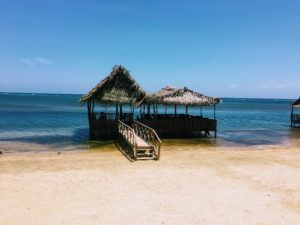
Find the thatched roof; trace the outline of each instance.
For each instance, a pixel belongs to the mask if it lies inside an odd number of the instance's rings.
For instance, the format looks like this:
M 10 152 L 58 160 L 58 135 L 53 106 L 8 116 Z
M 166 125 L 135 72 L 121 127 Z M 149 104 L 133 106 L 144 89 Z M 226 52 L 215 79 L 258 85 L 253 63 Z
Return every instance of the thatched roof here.
M 139 85 L 131 76 L 129 72 L 126 68 L 121 65 L 117 65 L 113 67 L 113 68 L 111 73 L 99 83 L 88 93 L 81 98 L 81 102 L 85 103 L 86 102 L 94 100 L 95 101 L 104 104 L 137 104 L 145 98 L 145 93 Z
M 179 89 L 169 86 L 167 86 L 158 91 L 152 94 L 147 94 L 146 97 L 145 102 L 148 103 L 158 103 L 161 98 L 174 92 Z
M 196 106 L 213 106 L 220 102 L 220 98 L 210 97 L 193 91 L 185 87 L 182 89 L 176 89 L 172 92 L 163 96 L 162 96 L 157 99 L 158 103 L 171 105 L 175 105 Z
M 163 88 L 157 92 L 153 94 L 153 96 L 158 98 L 166 96 L 171 94 L 177 90 L 178 90 L 177 88 L 169 86 L 167 86 Z
M 296 101 L 291 104 L 294 106 L 300 106 L 300 96 Z

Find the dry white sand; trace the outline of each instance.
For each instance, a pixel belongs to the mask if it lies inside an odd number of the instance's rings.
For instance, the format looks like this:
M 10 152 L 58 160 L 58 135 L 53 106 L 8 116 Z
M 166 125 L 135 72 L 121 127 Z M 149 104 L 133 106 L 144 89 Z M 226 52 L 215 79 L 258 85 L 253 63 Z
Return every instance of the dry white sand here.
M 300 148 L 255 150 L 227 149 L 211 149 L 198 147 L 192 146 L 164 147 L 160 161 L 140 161 L 131 163 L 116 150 L 111 152 L 94 151 L 86 152 L 62 152 L 59 156 L 55 153 L 29 154 L 3 154 L 0 158 L 0 225 L 75 224 L 122 224 L 126 225 L 143 224 L 168 224 L 243 225 L 272 225 L 276 224 L 289 225 L 295 225 L 300 224 Z

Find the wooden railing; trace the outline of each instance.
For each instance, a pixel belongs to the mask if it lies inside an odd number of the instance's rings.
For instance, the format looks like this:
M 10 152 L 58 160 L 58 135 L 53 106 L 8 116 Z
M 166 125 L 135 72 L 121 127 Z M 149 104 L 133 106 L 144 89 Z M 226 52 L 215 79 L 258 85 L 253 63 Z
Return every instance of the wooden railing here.
M 153 147 L 156 154 L 157 159 L 161 158 L 160 157 L 161 140 L 160 139 L 154 129 L 151 128 L 137 121 L 133 121 L 133 122 L 132 126 L 135 133 L 150 145 Z
M 119 119 L 123 120 L 128 121 L 132 120 L 133 116 L 133 114 L 131 113 L 122 113 L 122 115 L 114 113 L 100 112 L 94 112 L 92 118 L 93 116 L 93 119 L 101 120 L 105 119 L 103 120 L 115 120 Z
M 129 126 L 121 121 L 119 119 L 118 122 L 118 130 L 119 132 L 123 137 L 133 148 L 133 152 L 135 159 L 137 155 L 136 152 L 137 145 L 135 137 L 135 133 L 134 129 Z

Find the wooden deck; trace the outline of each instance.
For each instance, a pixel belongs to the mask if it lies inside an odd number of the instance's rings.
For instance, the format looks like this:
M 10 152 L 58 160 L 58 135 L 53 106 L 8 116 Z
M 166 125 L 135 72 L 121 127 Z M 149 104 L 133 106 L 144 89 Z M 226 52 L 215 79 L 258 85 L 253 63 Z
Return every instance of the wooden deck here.
M 210 132 L 214 132 L 214 136 L 216 137 L 217 125 L 217 121 L 214 119 L 204 118 L 199 116 L 183 115 L 143 115 L 138 121 L 154 129 L 160 137 L 169 138 L 176 138 L 195 137 L 208 136 Z

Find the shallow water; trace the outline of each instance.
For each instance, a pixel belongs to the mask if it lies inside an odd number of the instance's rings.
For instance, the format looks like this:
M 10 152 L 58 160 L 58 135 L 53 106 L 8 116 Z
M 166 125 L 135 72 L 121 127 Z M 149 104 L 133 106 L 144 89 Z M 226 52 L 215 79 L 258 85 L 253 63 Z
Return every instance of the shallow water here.
M 88 123 L 87 119 L 86 108 L 79 104 L 80 95 L 51 94 L 30 94 L 8 93 L 0 93 L 0 149 L 10 152 L 19 151 L 65 150 L 84 149 L 96 149 L 105 146 L 111 146 L 113 142 L 102 141 L 94 142 L 88 142 Z M 165 140 L 165 144 L 171 145 L 184 144 L 193 144 L 201 146 L 209 146 L 213 147 L 222 146 L 245 146 L 268 145 L 299 145 L 300 129 L 290 129 L 290 105 L 293 100 L 270 99 L 249 99 L 225 98 L 217 107 L 216 115 L 218 122 L 218 138 L 184 139 L 186 140 Z M 204 117 L 213 117 L 213 110 L 210 108 L 203 108 L 202 112 Z M 188 113 L 196 115 L 202 114 L 200 108 L 190 108 Z M 99 108 L 96 110 L 105 110 L 113 112 L 114 107 Z M 165 107 L 159 107 L 159 113 L 165 113 Z M 177 113 L 185 113 L 185 108 L 179 108 Z M 173 112 L 173 107 L 168 107 L 167 112 Z M 136 110 L 137 115 L 140 110 Z

